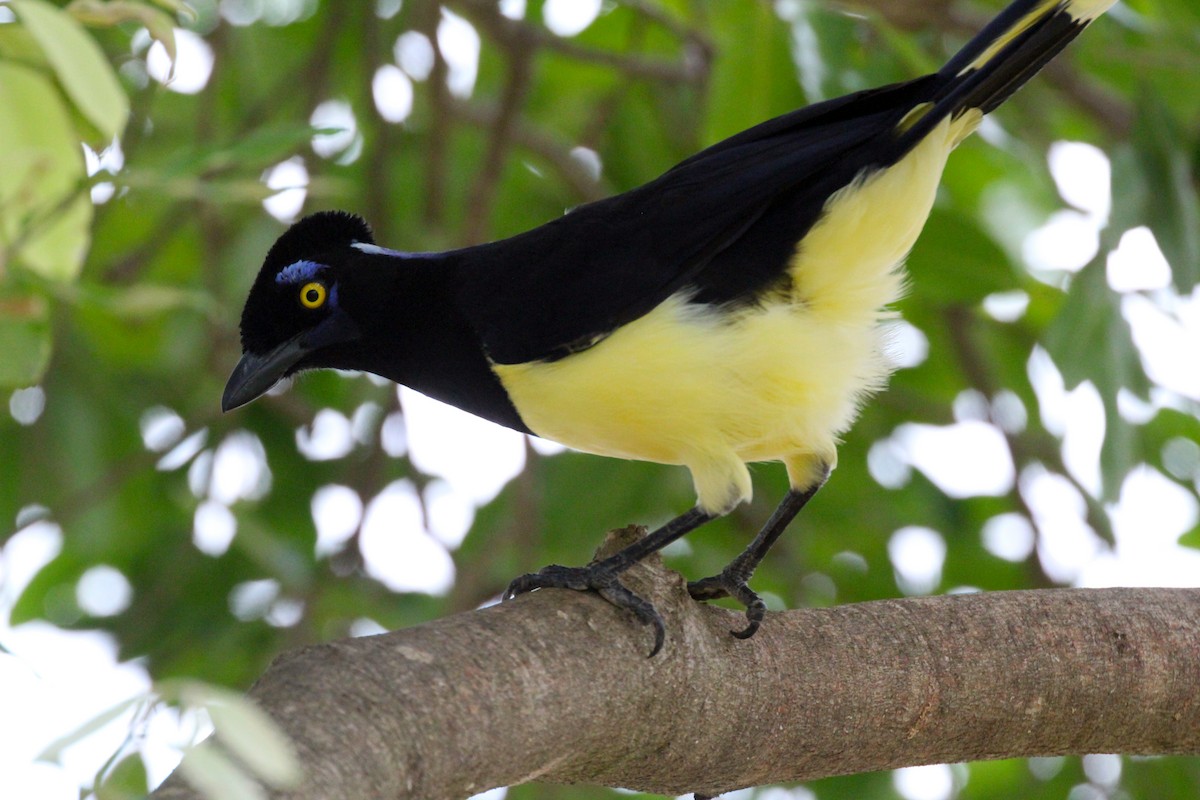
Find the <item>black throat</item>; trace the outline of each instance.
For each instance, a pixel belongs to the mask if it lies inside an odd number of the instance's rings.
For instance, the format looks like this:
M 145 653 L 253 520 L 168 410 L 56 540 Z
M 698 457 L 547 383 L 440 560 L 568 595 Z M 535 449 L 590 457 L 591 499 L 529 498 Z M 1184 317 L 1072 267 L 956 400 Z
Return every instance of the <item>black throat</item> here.
M 345 272 L 345 288 L 338 294 L 345 310 L 363 330 L 363 338 L 339 347 L 316 365 L 367 371 L 396 382 L 478 416 L 521 432 L 530 433 L 490 366 L 479 337 L 458 306 L 453 288 L 460 275 L 455 254 L 399 254 L 365 253 Z

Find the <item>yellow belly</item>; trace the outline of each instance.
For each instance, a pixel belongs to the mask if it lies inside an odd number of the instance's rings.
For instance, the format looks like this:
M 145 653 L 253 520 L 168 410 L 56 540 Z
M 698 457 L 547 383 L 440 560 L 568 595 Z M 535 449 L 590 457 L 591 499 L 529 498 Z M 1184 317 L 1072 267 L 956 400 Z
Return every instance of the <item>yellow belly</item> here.
M 814 455 L 832 463 L 837 435 L 849 426 L 862 393 L 878 387 L 886 374 L 874 327 L 831 326 L 793 306 L 779 305 L 730 317 L 712 308 L 690 305 L 676 296 L 591 349 L 555 362 L 495 366 L 496 371 L 524 420 L 538 434 L 583 451 L 618 457 L 687 465 L 692 471 L 703 508 L 723 512 L 751 494 L 744 462 Z
M 811 480 L 816 462 L 835 463 L 837 437 L 849 428 L 865 395 L 881 387 L 888 376 L 878 325 L 902 290 L 901 261 L 914 242 L 929 213 L 945 159 L 963 133 L 947 121 L 897 165 L 833 196 L 823 218 L 807 235 L 790 264 L 793 293 L 768 305 L 730 312 L 719 307 L 693 305 L 677 294 L 590 349 L 556 361 L 493 366 L 526 424 L 538 434 L 583 451 L 625 458 L 686 465 L 692 471 L 701 508 L 717 514 L 750 497 L 750 480 L 744 461 L 784 460 L 794 487 Z

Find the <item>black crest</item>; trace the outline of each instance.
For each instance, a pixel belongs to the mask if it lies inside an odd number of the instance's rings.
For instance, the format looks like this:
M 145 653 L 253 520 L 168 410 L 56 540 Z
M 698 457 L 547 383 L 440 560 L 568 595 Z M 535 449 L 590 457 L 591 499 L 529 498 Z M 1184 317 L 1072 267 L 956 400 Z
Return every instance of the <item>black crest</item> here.
M 354 214 L 342 211 L 321 211 L 305 217 L 292 225 L 276 242 L 267 254 L 264 264 L 264 272 L 274 275 L 283 268 L 302 259 L 311 258 L 317 254 L 356 243 L 373 244 L 374 240 L 370 227 L 364 219 Z

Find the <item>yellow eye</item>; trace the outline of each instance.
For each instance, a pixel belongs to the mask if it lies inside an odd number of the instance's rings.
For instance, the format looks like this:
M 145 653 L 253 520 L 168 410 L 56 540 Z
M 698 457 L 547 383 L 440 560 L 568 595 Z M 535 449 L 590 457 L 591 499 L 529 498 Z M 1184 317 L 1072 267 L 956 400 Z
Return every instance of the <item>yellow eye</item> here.
M 300 291 L 300 301 L 303 306 L 310 309 L 315 309 L 320 307 L 325 303 L 327 295 L 327 291 L 324 285 L 318 282 L 309 282 L 302 287 Z

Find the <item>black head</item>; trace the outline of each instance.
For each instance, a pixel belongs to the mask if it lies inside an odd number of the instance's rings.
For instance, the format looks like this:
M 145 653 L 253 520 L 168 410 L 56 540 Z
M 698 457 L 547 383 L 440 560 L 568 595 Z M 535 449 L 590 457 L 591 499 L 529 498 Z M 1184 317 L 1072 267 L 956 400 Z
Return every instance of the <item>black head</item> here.
M 244 354 L 229 379 L 221 403 L 225 412 L 256 399 L 282 378 L 304 368 L 321 365 L 321 352 L 359 338 L 359 327 L 345 310 L 340 294 L 345 280 L 347 263 L 363 253 L 356 246 L 373 246 L 373 238 L 368 223 L 353 214 L 333 211 L 316 213 L 295 223 L 271 248 L 248 296 L 241 319 L 241 340 Z

